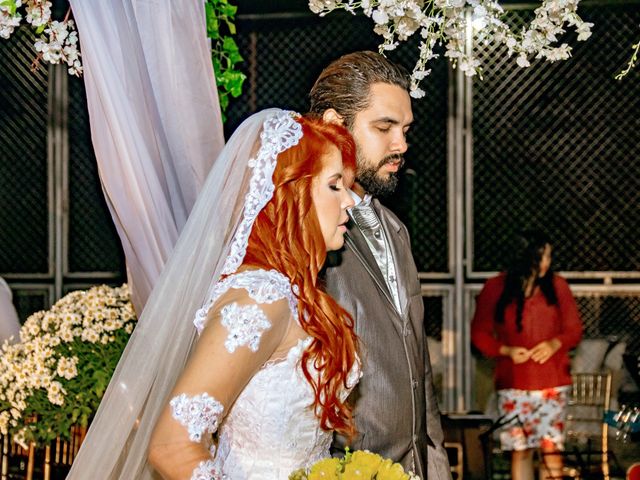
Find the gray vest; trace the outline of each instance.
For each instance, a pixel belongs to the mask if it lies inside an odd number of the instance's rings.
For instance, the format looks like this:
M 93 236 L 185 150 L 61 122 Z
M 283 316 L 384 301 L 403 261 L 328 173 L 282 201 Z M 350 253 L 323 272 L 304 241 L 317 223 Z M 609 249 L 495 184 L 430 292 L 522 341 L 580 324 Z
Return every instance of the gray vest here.
M 363 201 L 351 209 L 350 213 L 357 226 L 361 231 L 378 265 L 393 299 L 396 308 L 400 314 L 401 309 L 398 290 L 395 261 L 391 252 L 388 239 L 386 234 L 375 211 L 369 202 Z

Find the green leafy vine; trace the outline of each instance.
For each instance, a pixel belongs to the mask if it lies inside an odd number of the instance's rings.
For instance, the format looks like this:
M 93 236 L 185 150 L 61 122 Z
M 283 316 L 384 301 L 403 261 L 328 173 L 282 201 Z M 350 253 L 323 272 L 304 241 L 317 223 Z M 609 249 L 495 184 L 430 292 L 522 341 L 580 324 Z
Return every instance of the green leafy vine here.
M 236 66 L 244 60 L 233 37 L 236 33 L 236 28 L 234 23 L 237 7 L 230 4 L 228 0 L 206 0 L 205 4 L 207 25 L 207 34 L 212 43 L 212 61 L 218 89 L 219 100 L 222 112 L 223 121 L 227 121 L 225 113 L 229 105 L 230 97 L 237 98 L 242 92 L 242 86 L 246 77 Z
M 618 73 L 615 77 L 616 80 L 620 80 L 624 78 L 636 65 L 638 61 L 638 58 L 640 50 L 640 39 L 636 44 L 632 45 L 633 52 L 631 57 L 625 69 Z

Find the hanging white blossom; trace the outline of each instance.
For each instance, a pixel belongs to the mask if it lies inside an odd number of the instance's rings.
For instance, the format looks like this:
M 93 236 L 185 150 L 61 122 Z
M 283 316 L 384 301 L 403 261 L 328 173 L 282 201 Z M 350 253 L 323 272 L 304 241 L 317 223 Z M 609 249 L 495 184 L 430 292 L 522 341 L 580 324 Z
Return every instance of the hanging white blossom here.
M 69 13 L 63 21 L 54 21 L 51 17 L 52 2 L 41 0 L 27 0 L 25 4 L 20 0 L 1 0 L 0 5 L 0 37 L 8 39 L 19 25 L 23 19 L 35 29 L 38 36 L 34 45 L 35 49 L 38 53 L 35 63 L 41 60 L 53 64 L 63 63 L 67 64 L 69 73 L 78 76 L 82 74 L 81 54 L 78 49 L 78 37 L 73 20 L 68 19 Z
M 17 8 L 21 6 L 21 0 L 16 0 L 15 1 L 3 2 L 0 6 L 0 37 L 8 39 L 15 29 L 15 27 L 19 26 L 22 19 L 22 16 L 17 12 Z
M 359 9 L 374 21 L 374 32 L 385 39 L 380 46 L 381 53 L 395 49 L 399 43 L 419 32 L 420 38 L 419 55 L 411 76 L 411 95 L 416 98 L 424 97 L 424 91 L 418 87 L 420 83 L 431 71 L 427 67 L 428 62 L 438 57 L 434 50 L 436 46 L 441 44 L 445 46 L 445 56 L 469 77 L 480 73 L 480 61 L 465 47 L 468 29 L 472 28 L 480 43 L 500 43 L 507 46 L 509 55 L 517 55 L 516 62 L 520 67 L 528 67 L 532 58 L 552 61 L 565 60 L 571 56 L 571 47 L 565 43 L 557 45 L 558 39 L 569 28 L 574 28 L 579 42 L 589 38 L 593 24 L 583 21 L 577 13 L 578 0 L 544 0 L 534 13 L 535 17 L 529 25 L 518 32 L 513 32 L 503 20 L 504 10 L 496 0 L 309 0 L 309 9 L 322 16 L 336 9 L 343 9 L 355 14 Z
M 46 35 L 42 36 L 36 41 L 35 46 L 36 51 L 42 55 L 43 60 L 56 65 L 62 61 L 69 66 L 68 70 L 70 74 L 80 76 L 82 72 L 82 66 L 80 60 L 80 54 L 77 48 L 78 37 L 77 33 L 74 29 L 74 23 L 72 19 L 65 22 L 52 21 L 44 31 Z

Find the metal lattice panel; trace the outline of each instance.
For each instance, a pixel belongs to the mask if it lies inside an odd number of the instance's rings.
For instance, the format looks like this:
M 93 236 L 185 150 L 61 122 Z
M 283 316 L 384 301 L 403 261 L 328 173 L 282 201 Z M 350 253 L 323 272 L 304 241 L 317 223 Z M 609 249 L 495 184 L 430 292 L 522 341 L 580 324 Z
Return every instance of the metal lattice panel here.
M 439 405 L 445 405 L 445 399 L 449 394 L 444 386 L 448 383 L 445 379 L 446 363 L 444 356 L 444 349 L 443 334 L 445 318 L 452 313 L 448 311 L 449 307 L 449 291 L 423 289 L 422 296 L 425 311 L 424 316 L 424 323 L 432 369 L 432 377 Z
M 425 97 L 413 102 L 414 124 L 408 134 L 409 149 L 405 155 L 407 163 L 398 188 L 393 197 L 383 202 L 395 211 L 407 226 L 411 236 L 413 254 L 419 272 L 449 273 L 448 227 L 449 223 L 448 211 L 447 164 L 448 64 L 442 59 L 433 65 L 431 74 L 424 82 Z M 414 42 L 401 47 L 393 59 L 404 65 L 410 72 L 418 48 Z
M 35 56 L 32 30 L 22 27 L 12 35 L 11 39 L 0 41 L 0 114 L 0 272 L 13 273 L 49 273 L 49 238 L 47 163 L 47 94 L 48 72 L 41 64 L 34 73 L 29 69 Z
M 370 20 L 360 16 L 333 14 L 321 19 L 314 16 L 300 16 L 292 20 L 284 17 L 265 21 L 239 20 L 238 25 L 238 44 L 245 61 L 241 67 L 248 77 L 241 97 L 232 101 L 228 114 L 227 133 L 231 132 L 248 114 L 263 108 L 275 106 L 304 111 L 308 110 L 308 92 L 322 68 L 342 54 L 363 49 L 375 49 L 381 38 L 372 33 Z M 406 224 L 411 235 L 413 252 L 419 270 L 425 272 L 448 272 L 447 161 L 446 157 L 447 69 L 446 62 L 442 61 L 435 65 L 433 74 L 425 84 L 427 96 L 414 104 L 415 124 L 408 138 L 411 146 L 406 156 L 407 166 L 396 195 L 382 202 L 390 206 Z M 415 55 L 415 45 L 404 45 L 398 51 L 390 53 L 390 58 L 410 68 Z
M 77 78 L 69 78 L 69 106 L 68 110 L 69 146 L 69 159 L 68 176 L 69 180 L 68 261 L 69 272 L 124 272 L 123 255 L 117 234 L 100 185 L 97 166 L 92 146 L 84 83 Z
M 424 320 L 425 328 L 427 336 L 431 337 L 441 342 L 444 318 L 449 313 L 445 311 L 445 305 L 443 296 L 440 294 L 429 294 L 423 295 L 424 311 L 425 309 Z
M 34 287 L 25 288 L 18 286 L 12 288 L 13 294 L 13 301 L 19 316 L 21 322 L 23 323 L 32 313 L 49 308 L 51 304 L 51 292 L 46 286 L 41 289 Z
M 245 61 L 240 67 L 247 75 L 242 96 L 232 101 L 229 111 L 227 128 L 234 129 L 242 119 L 257 110 L 270 107 L 288 108 L 302 112 L 308 110 L 308 92 L 315 79 L 325 65 L 341 55 L 355 50 L 376 48 L 376 40 L 372 35 L 370 25 L 364 17 L 338 14 L 332 18 L 328 17 L 320 18 L 310 15 L 299 16 L 293 19 L 285 17 L 260 21 L 239 21 L 237 27 L 239 47 Z
M 576 298 L 583 322 L 584 332 L 584 338 L 607 338 L 626 342 L 628 352 L 640 352 L 640 295 L 619 293 L 609 295 L 581 293 Z
M 638 33 L 640 10 L 637 4 L 617 7 L 584 7 L 581 12 L 584 18 L 595 23 L 592 37 L 586 42 L 576 42 L 570 35 L 567 40 L 574 48 L 572 60 L 556 63 L 534 62 L 529 69 L 519 69 L 514 58 L 507 59 L 503 48 L 478 47 L 478 52 L 485 66 L 484 79 L 473 82 L 473 271 L 494 271 L 502 268 L 510 237 L 516 230 L 532 227 L 543 227 L 553 239 L 557 268 L 566 271 L 605 271 L 640 272 L 640 211 L 637 206 L 640 200 L 640 73 L 637 69 L 624 81 L 618 83 L 613 77 L 625 63 L 630 53 L 629 46 Z M 510 11 L 510 20 L 517 25 L 530 18 L 531 11 Z

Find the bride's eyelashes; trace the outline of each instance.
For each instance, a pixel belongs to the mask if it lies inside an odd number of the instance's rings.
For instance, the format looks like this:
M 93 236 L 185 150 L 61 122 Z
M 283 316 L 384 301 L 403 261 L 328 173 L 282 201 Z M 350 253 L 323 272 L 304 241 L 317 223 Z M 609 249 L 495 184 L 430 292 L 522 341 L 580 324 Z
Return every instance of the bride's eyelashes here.
M 344 189 L 344 184 L 340 179 L 336 181 L 329 184 L 329 188 L 334 191 L 340 191 Z

